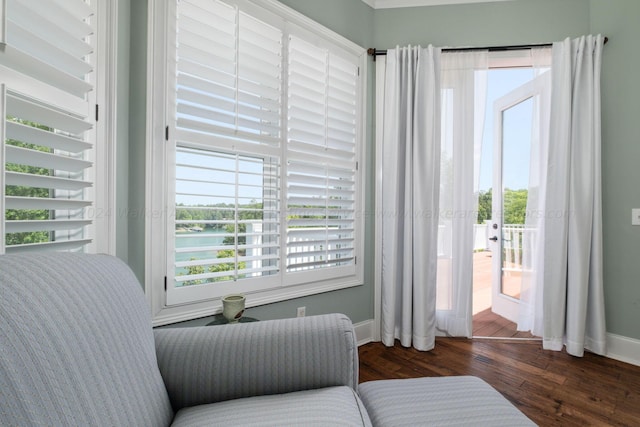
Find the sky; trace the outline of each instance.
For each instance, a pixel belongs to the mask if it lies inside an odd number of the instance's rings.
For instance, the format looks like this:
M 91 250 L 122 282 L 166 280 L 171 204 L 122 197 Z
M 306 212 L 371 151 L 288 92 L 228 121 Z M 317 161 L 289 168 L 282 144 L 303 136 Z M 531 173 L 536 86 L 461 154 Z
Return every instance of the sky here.
M 487 82 L 487 101 L 483 142 L 480 169 L 480 178 L 479 182 L 480 190 L 486 191 L 492 187 L 493 171 L 493 145 L 494 101 L 533 78 L 533 69 L 519 69 L 503 69 L 489 70 Z M 511 110 L 507 121 L 512 125 L 507 125 L 505 132 L 510 143 L 505 153 L 510 161 L 505 163 L 504 177 L 506 186 L 513 189 L 528 188 L 529 154 L 530 144 L 525 140 L 518 148 L 515 136 L 522 133 L 528 133 L 532 116 L 532 109 L 522 105 Z

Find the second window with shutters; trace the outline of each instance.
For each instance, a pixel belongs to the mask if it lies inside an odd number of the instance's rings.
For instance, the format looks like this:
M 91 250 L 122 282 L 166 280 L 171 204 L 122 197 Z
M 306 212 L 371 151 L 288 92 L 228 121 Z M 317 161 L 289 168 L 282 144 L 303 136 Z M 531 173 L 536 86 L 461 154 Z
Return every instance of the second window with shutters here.
M 164 152 L 158 153 L 151 169 L 152 196 L 151 206 L 165 214 L 153 219 L 149 229 L 163 234 L 162 251 L 154 243 L 151 261 L 162 261 L 167 266 L 165 272 L 152 272 L 151 287 L 159 284 L 165 275 L 166 290 L 163 298 L 152 298 L 157 325 L 190 316 L 182 307 L 216 299 L 231 292 L 251 293 L 253 301 L 264 303 L 361 284 L 363 271 L 356 258 L 362 249 L 361 191 L 362 115 L 364 50 L 276 2 L 182 0 L 150 10 L 167 28 L 168 36 L 161 55 L 155 55 L 154 86 L 165 86 L 164 101 L 153 104 L 150 117 L 167 117 L 163 127 L 155 123 L 154 129 L 165 129 Z M 159 131 L 149 142 L 156 145 Z

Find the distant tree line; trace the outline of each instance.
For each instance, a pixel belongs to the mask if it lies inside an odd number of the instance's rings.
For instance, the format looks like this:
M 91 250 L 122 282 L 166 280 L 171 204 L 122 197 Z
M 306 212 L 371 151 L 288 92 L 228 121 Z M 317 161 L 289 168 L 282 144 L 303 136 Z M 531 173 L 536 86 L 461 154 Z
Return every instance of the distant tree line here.
M 503 195 L 503 224 L 525 224 L 527 204 L 528 190 L 524 189 L 515 190 L 505 189 Z M 477 223 L 481 225 L 484 221 L 492 218 L 492 189 L 485 191 L 480 191 L 478 197 L 478 214 Z
M 34 231 L 32 232 L 7 233 L 5 243 L 7 246 L 14 245 L 49 242 L 52 234 L 48 231 Z M 17 220 L 47 220 L 52 219 L 52 212 L 48 210 L 6 209 L 4 218 L 8 221 Z M 5 189 L 6 196 L 11 196 L 45 198 L 51 197 L 51 190 L 46 188 L 38 188 L 22 186 L 7 185 Z M 16 172 L 34 175 L 51 176 L 53 171 L 49 169 L 13 163 L 6 163 L 5 170 L 9 172 Z M 53 152 L 49 147 L 35 145 L 12 139 L 7 139 L 5 144 L 27 149 L 45 152 Z M 20 124 L 34 127 L 46 131 L 52 131 L 53 129 L 43 125 L 11 117 L 7 120 Z

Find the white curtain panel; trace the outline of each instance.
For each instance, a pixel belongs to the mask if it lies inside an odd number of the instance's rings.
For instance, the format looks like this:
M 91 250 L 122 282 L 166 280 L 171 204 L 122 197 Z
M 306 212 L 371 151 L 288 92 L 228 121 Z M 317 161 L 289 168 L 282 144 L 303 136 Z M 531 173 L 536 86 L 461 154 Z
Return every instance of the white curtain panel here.
M 534 88 L 532 127 L 528 189 L 525 224 L 522 243 L 522 276 L 520 300 L 517 327 L 519 331 L 530 331 L 537 336 L 543 336 L 543 287 L 544 255 L 542 241 L 546 191 L 546 176 L 548 165 L 551 75 L 550 69 L 552 56 L 551 48 L 537 48 L 531 50 L 531 55 L 535 78 L 531 84 Z
M 471 337 L 472 333 L 473 234 L 473 226 L 477 219 L 477 197 L 479 181 L 478 174 L 485 114 L 488 56 L 488 51 L 442 52 L 441 67 L 441 110 L 442 124 L 439 226 L 438 233 L 438 261 L 436 326 L 439 334 L 452 336 Z
M 440 50 L 431 46 L 425 48 L 411 47 L 389 49 L 386 56 L 386 76 L 384 88 L 383 134 L 382 147 L 377 155 L 381 157 L 381 219 L 382 223 L 381 338 L 385 345 L 393 347 L 395 338 L 404 346 L 413 346 L 420 350 L 431 350 L 435 343 L 435 330 L 436 280 L 440 155 Z
M 440 49 L 409 47 L 388 50 L 385 67 L 377 66 L 377 73 L 385 73 L 384 90 L 378 87 L 378 108 L 383 108 L 382 128 L 378 125 L 382 140 L 378 147 L 381 222 L 381 260 L 381 340 L 390 347 L 398 338 L 403 346 L 412 346 L 420 350 L 431 350 L 435 345 L 435 335 L 472 336 L 472 317 L 473 225 L 476 219 L 478 177 L 476 173 L 483 131 L 488 52 L 440 53 Z
M 566 345 L 567 353 L 581 357 L 585 349 L 600 354 L 606 354 L 606 337 L 603 288 L 602 243 L 600 70 L 604 38 L 599 35 L 554 43 L 552 50 L 552 83 L 550 133 L 544 219 L 544 237 L 543 314 L 544 318 L 543 345 L 545 349 L 560 350 Z

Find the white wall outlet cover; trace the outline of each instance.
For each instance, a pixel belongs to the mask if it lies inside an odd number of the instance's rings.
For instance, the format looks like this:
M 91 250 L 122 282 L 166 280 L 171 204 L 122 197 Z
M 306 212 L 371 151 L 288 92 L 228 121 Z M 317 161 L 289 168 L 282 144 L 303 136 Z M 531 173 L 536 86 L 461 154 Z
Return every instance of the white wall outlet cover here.
M 640 208 L 636 208 L 632 209 L 632 225 L 639 225 L 640 227 Z

